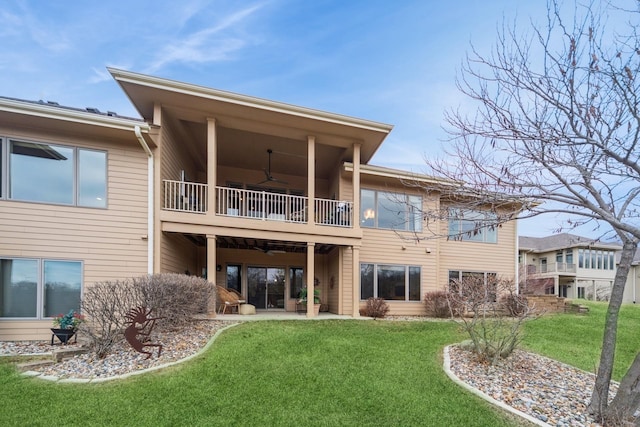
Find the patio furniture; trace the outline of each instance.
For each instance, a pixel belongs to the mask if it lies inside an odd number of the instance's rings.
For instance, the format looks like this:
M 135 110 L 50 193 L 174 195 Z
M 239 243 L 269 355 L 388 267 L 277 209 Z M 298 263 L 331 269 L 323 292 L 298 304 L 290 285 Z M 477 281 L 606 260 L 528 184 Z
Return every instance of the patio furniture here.
M 241 304 L 245 304 L 246 300 L 238 293 L 234 290 L 225 288 L 221 286 L 217 285 L 216 287 L 219 300 L 220 300 L 220 306 L 218 310 L 219 314 L 222 309 L 222 314 L 225 314 L 228 306 L 231 313 L 234 306 L 237 310 Z

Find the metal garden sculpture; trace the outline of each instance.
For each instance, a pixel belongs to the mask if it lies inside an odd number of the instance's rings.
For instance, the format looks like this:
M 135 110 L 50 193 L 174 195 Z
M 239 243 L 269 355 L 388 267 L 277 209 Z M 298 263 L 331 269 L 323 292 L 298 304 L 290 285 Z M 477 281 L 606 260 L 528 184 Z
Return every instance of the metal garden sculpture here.
M 151 358 L 152 352 L 148 351 L 145 351 L 145 347 L 157 347 L 158 349 L 157 357 L 160 356 L 162 349 L 162 344 L 156 343 L 150 343 L 146 341 L 146 339 L 141 340 L 139 337 L 149 337 L 155 325 L 156 320 L 161 319 L 161 317 L 150 317 L 152 309 L 147 310 L 143 305 L 130 310 L 125 317 L 129 326 L 125 329 L 124 334 L 126 340 L 137 352 L 148 355 L 146 359 Z

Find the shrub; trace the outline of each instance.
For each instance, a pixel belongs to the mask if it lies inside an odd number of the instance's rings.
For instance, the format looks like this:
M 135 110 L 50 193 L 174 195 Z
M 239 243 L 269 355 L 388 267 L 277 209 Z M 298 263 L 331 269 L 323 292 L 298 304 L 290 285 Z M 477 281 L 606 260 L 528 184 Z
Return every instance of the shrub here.
M 364 311 L 365 316 L 376 318 L 384 318 L 389 310 L 389 306 L 383 298 L 377 298 L 371 297 L 366 300 L 366 306 Z
M 515 285 L 512 280 L 497 278 L 491 281 L 480 276 L 470 276 L 451 284 L 457 291 L 450 293 L 450 298 L 460 304 L 465 304 L 469 312 L 469 316 L 461 317 L 458 321 L 469 335 L 471 342 L 471 346 L 480 359 L 495 364 L 499 358 L 507 358 L 515 349 L 521 341 L 521 325 L 528 319 L 534 316 L 532 308 L 525 304 L 519 304 L 523 297 L 514 294 Z M 514 318 L 502 316 L 503 305 L 495 302 L 497 295 L 504 295 L 510 303 L 515 313 Z
M 501 306 L 509 316 L 513 317 L 517 317 L 525 313 L 528 309 L 528 301 L 526 297 L 527 296 L 511 293 L 504 295 L 500 298 L 499 302 Z
M 427 315 L 439 318 L 446 318 L 463 315 L 464 310 L 464 305 L 460 300 L 453 298 L 449 292 L 445 291 L 434 291 L 426 293 L 423 299 L 423 302 L 426 308 Z
M 86 321 L 80 326 L 80 330 L 89 337 L 89 346 L 99 358 L 104 358 L 115 344 L 123 339 L 123 332 L 126 326 L 126 313 L 133 307 L 139 306 L 139 300 L 131 280 L 117 281 L 111 281 L 97 282 L 86 290 L 82 302 L 82 310 L 86 316 Z
M 139 277 L 135 279 L 98 282 L 86 290 L 82 302 L 82 310 L 87 316 L 87 322 L 81 325 L 81 329 L 90 339 L 89 345 L 99 358 L 105 357 L 114 345 L 123 339 L 123 332 L 127 325 L 126 315 L 132 308 L 143 306 L 153 311 L 153 316 L 162 318 L 155 324 L 160 328 L 181 326 L 187 323 L 194 314 L 205 312 L 214 295 L 214 286 L 206 280 L 192 276 L 165 273 Z
M 154 317 L 160 317 L 156 325 L 161 328 L 183 326 L 192 320 L 194 315 L 207 312 L 209 302 L 213 300 L 214 292 L 214 286 L 205 279 L 194 276 L 189 276 L 181 274 L 163 273 L 133 278 L 133 284 L 140 296 L 142 305 L 153 310 Z

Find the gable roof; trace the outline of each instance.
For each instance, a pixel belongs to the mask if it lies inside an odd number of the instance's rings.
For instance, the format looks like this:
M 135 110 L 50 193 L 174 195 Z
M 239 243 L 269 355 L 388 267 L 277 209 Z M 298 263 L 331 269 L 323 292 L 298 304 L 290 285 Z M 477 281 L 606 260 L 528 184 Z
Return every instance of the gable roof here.
M 544 237 L 537 237 L 519 236 L 519 250 L 525 250 L 539 253 L 576 247 L 593 247 L 611 250 L 617 250 L 621 249 L 621 245 L 612 243 L 603 243 L 594 239 L 567 233 L 558 234 Z

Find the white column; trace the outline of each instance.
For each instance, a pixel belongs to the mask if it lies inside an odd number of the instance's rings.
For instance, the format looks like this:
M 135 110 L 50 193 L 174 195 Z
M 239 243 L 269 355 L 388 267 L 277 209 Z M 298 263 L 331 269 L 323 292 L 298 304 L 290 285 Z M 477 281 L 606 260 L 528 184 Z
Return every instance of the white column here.
M 215 215 L 216 209 L 216 202 L 217 158 L 217 135 L 216 120 L 213 118 L 207 118 L 207 182 L 208 186 L 207 201 L 207 215 Z
M 307 176 L 308 184 L 308 188 L 307 192 L 308 198 L 308 215 L 307 222 L 310 224 L 315 224 L 315 136 L 308 136 L 308 152 L 307 156 L 308 160 L 308 178 Z
M 314 297 L 315 263 L 315 243 L 307 243 L 307 263 L 306 275 L 307 289 L 307 317 L 315 317 L 314 308 Z
M 359 256 L 360 246 L 353 246 L 352 249 L 352 317 L 359 317 L 360 315 L 359 311 L 360 293 L 360 275 Z

